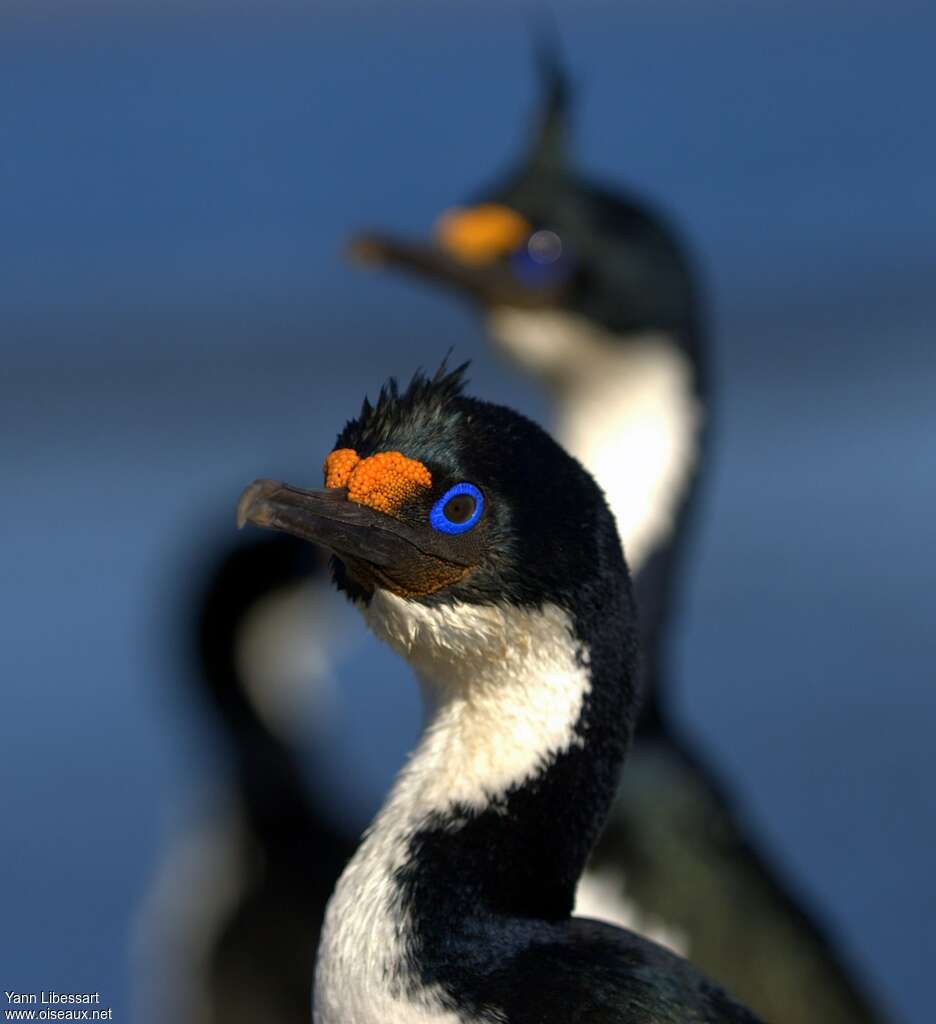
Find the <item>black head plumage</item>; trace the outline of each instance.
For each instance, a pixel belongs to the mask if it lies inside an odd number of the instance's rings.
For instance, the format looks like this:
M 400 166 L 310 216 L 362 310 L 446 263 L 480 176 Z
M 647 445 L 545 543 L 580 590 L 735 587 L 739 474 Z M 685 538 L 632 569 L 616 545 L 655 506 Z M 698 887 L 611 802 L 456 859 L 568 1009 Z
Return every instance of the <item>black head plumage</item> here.
M 376 402 L 364 401 L 360 416 L 347 424 L 336 440 L 335 449 L 350 448 L 363 458 L 385 451 L 399 451 L 429 468 L 434 483 L 423 504 L 427 507 L 450 487 L 465 480 L 481 489 L 486 499 L 485 516 L 476 529 L 478 562 L 464 579 L 442 591 L 420 599 L 432 604 L 456 601 L 475 603 L 505 602 L 530 607 L 553 601 L 576 615 L 585 606 L 596 608 L 609 600 L 629 600 L 629 584 L 612 515 L 599 488 L 589 474 L 539 426 L 513 410 L 465 395 L 467 362 L 450 371 L 444 363 L 431 377 L 419 371 L 404 389 L 391 379 L 381 390 Z M 424 514 L 422 508 L 413 511 L 416 518 Z
M 554 31 L 551 27 L 549 30 L 541 29 L 535 42 L 535 57 L 541 92 L 541 105 L 536 120 L 528 157 L 529 164 L 544 172 L 561 170 L 568 157 L 568 117 L 572 90 L 570 81 L 560 57 Z
M 535 53 L 542 98 L 534 115 L 530 141 L 510 171 L 439 217 L 433 241 L 410 241 L 379 233 L 361 235 L 350 249 L 362 262 L 397 267 L 453 289 L 484 310 L 542 311 L 578 315 L 602 331 L 611 343 L 625 343 L 639 333 L 666 332 L 696 356 L 700 329 L 694 270 L 681 239 L 664 217 L 638 196 L 596 185 L 578 172 L 569 147 L 572 88 L 553 41 L 541 39 Z
M 374 404 L 365 396 L 359 416 L 346 424 L 336 441 L 335 448 L 353 448 L 361 454 L 373 454 L 399 436 L 401 430 L 415 434 L 429 432 L 452 413 L 454 401 L 462 396 L 467 380 L 468 360 L 450 370 L 445 359 L 431 377 L 420 369 L 415 373 L 405 389 L 401 389 L 396 378 L 390 378 L 381 388 Z

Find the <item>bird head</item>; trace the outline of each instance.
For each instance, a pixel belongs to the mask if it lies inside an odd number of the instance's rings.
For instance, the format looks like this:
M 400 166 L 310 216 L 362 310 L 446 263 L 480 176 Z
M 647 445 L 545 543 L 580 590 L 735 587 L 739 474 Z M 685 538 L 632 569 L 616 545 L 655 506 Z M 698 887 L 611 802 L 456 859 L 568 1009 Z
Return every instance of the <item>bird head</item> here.
M 444 366 L 431 378 L 418 372 L 406 389 L 387 383 L 374 404 L 365 399 L 360 415 L 345 426 L 324 462 L 324 489 L 314 490 L 262 479 L 245 488 L 238 509 L 238 521 L 287 532 L 327 548 L 333 555 L 334 579 L 352 600 L 365 606 L 381 592 L 409 603 L 433 606 L 502 604 L 534 609 L 553 603 L 574 613 L 584 604 L 597 608 L 617 587 L 627 588 L 627 577 L 614 522 L 600 490 L 588 473 L 538 426 L 515 411 L 463 395 L 464 365 L 449 373 Z
M 509 175 L 466 202 L 443 212 L 437 219 L 431 239 L 413 240 L 382 232 L 366 232 L 351 242 L 350 253 L 359 263 L 400 269 L 459 292 L 485 314 L 515 315 L 526 319 L 533 313 L 573 314 L 618 340 L 652 332 L 665 332 L 688 340 L 696 328 L 696 304 L 692 271 L 681 242 L 663 218 L 642 200 L 587 183 L 574 169 L 568 146 L 569 83 L 553 54 L 543 53 L 540 60 L 543 97 L 528 149 Z M 533 371 L 556 372 L 556 360 L 576 358 L 575 351 L 542 352 L 542 348 L 524 358 L 524 352 L 511 351 Z

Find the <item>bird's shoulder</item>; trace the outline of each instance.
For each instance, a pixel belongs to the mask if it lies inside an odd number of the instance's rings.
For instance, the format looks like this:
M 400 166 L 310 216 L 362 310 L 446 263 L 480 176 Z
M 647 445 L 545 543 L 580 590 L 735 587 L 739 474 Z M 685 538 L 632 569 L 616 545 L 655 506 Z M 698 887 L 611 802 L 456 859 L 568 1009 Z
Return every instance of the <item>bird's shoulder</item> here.
M 507 1010 L 506 1019 L 512 1024 L 655 1024 L 760 1024 L 759 1020 L 686 961 L 662 947 L 628 931 L 601 922 L 575 918 L 552 933 L 524 946 L 502 961 L 502 965 L 488 980 L 492 1003 Z

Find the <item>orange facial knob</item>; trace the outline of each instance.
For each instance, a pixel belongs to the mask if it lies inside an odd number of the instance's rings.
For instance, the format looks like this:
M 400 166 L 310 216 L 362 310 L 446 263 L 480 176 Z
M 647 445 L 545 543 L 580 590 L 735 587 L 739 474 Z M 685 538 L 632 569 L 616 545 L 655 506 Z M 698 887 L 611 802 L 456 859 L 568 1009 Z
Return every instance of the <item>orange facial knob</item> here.
M 325 487 L 330 488 L 346 487 L 353 470 L 360 462 L 360 458 L 353 449 L 344 448 L 332 451 L 326 458 L 323 469 L 325 478 Z
M 446 212 L 439 219 L 436 226 L 436 236 L 439 244 L 463 263 L 477 265 L 490 263 L 520 246 L 531 232 L 530 224 L 519 214 L 510 208 L 499 204 L 483 204 L 469 209 L 457 209 Z
M 366 505 L 374 509 L 391 515 L 418 490 L 431 487 L 432 479 L 429 470 L 419 461 L 409 458 L 398 452 L 381 452 L 367 458 L 353 467 L 347 486 L 349 500 Z

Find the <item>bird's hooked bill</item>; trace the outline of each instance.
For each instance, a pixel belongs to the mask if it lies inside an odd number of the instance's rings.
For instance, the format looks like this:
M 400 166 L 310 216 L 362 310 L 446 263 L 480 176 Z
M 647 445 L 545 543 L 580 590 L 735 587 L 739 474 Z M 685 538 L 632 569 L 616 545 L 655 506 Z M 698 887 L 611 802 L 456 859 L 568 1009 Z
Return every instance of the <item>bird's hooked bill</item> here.
M 394 268 L 451 288 L 484 307 L 544 308 L 559 304 L 567 283 L 559 278 L 533 287 L 523 274 L 518 274 L 511 260 L 499 249 L 491 260 L 464 259 L 465 251 L 433 241 L 410 240 L 381 233 L 365 233 L 353 238 L 347 248 L 348 255 L 359 264 Z
M 334 488 L 317 491 L 300 488 L 274 480 L 261 479 L 253 482 L 244 490 L 238 503 L 237 516 L 238 528 L 249 522 L 261 527 L 279 530 L 326 547 L 338 554 L 364 558 L 376 565 L 391 566 L 415 546 L 412 538 L 405 536 L 408 531 L 406 525 L 374 509 L 348 500 L 346 488 Z

